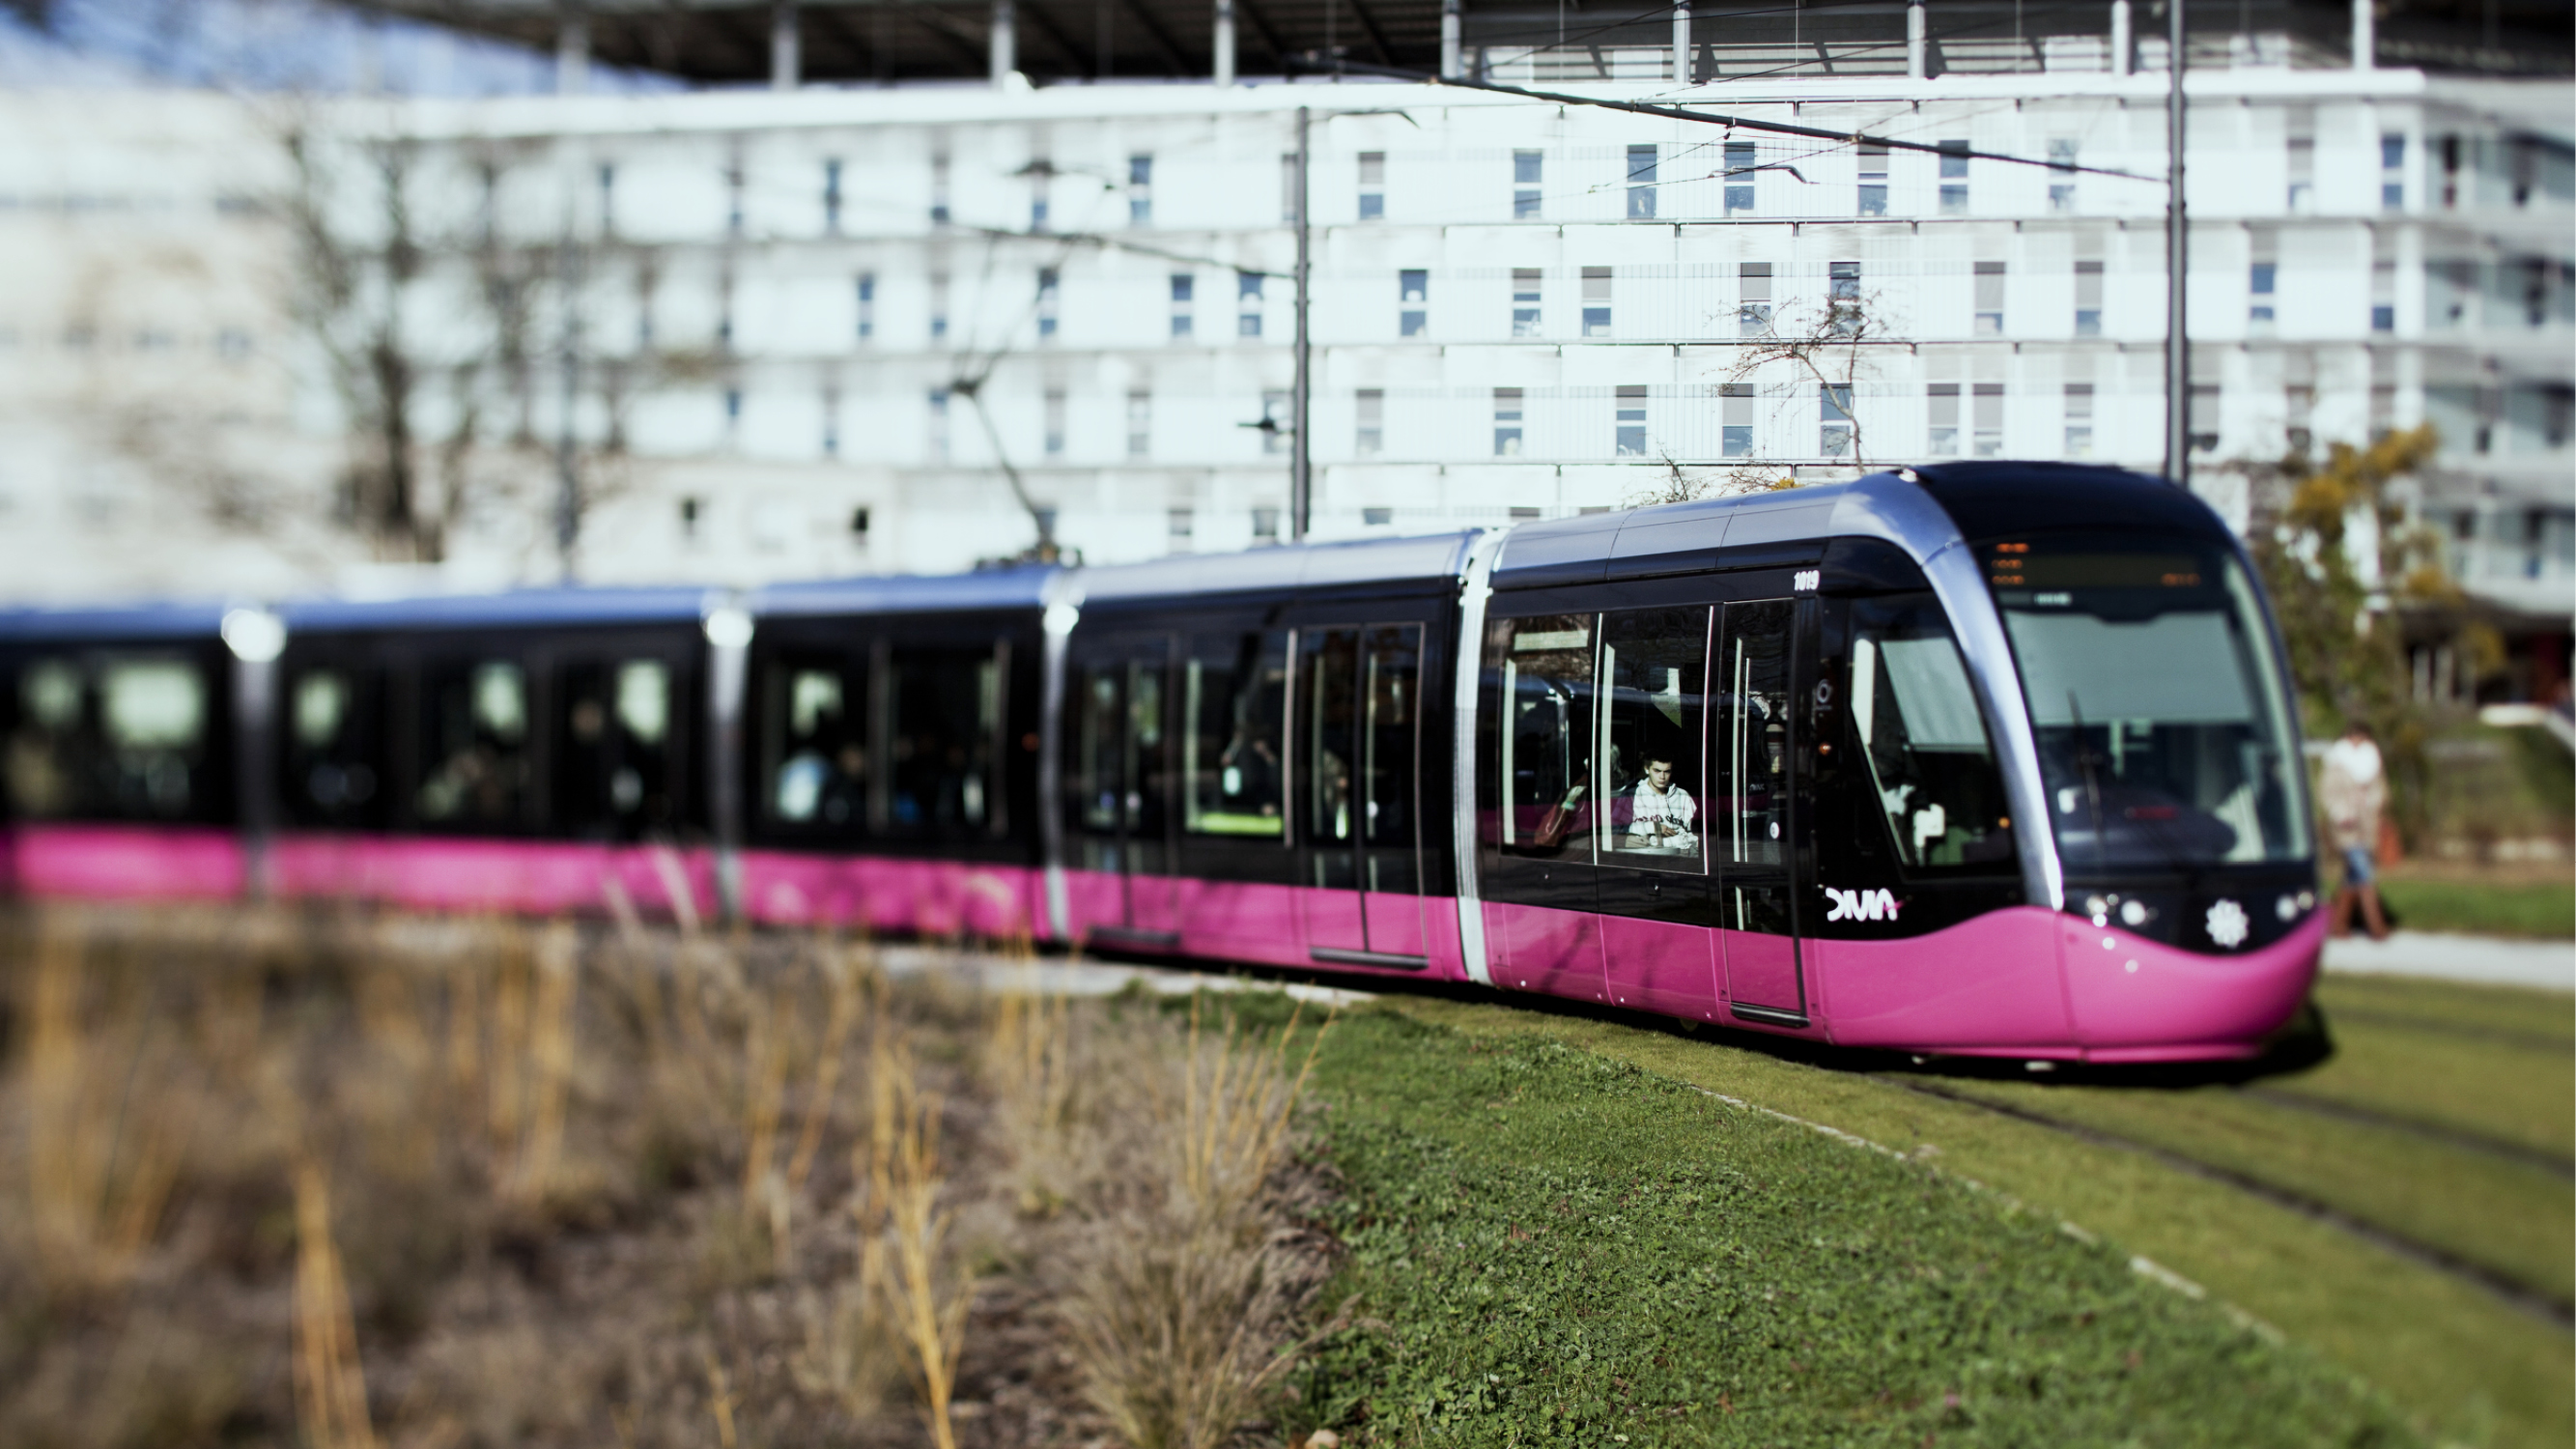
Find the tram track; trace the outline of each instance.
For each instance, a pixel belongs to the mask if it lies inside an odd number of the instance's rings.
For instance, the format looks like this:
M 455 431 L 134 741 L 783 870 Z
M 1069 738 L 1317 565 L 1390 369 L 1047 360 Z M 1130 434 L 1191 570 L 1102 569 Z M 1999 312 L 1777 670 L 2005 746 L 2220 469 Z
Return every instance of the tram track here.
M 2318 1198 L 2145 1141 L 1923 1079 L 1875 1071 L 1863 1077 L 1882 1086 L 1986 1112 L 2092 1145 L 2142 1156 L 2176 1172 L 2223 1185 L 2366 1242 L 2382 1250 L 2477 1289 L 2517 1311 L 2563 1329 L 2576 1328 L 2576 1301 L 2551 1295 L 2505 1273 L 2438 1246 L 2402 1234 Z
M 2237 1094 L 2261 1102 L 2363 1125 L 2387 1129 L 2473 1153 L 2496 1157 L 2576 1181 L 2576 1158 L 2458 1128 L 2307 1093 L 2275 1088 L 2247 1085 L 2233 1089 Z

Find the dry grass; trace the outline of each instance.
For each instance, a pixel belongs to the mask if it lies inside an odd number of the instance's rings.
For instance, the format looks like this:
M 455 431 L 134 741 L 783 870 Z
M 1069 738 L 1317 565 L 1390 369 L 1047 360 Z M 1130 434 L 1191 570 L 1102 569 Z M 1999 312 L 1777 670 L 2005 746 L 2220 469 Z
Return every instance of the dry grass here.
M 229 1441 L 435 1449 L 507 1444 L 995 1446 L 1056 1443 L 1217 1444 L 1253 1420 L 1319 1253 L 1287 1230 L 1300 1075 L 1278 1047 L 1223 1024 L 1036 994 L 971 997 L 933 978 L 888 981 L 865 941 L 714 935 L 692 922 L 655 930 L 612 899 L 612 928 L 341 913 L 23 910 L 0 924 L 0 1444 L 155 1445 Z

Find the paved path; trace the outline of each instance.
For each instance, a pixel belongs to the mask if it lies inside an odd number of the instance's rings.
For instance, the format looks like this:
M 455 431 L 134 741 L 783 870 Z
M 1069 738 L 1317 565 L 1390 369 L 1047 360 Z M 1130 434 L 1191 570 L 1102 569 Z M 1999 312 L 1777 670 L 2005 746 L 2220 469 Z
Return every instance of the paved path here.
M 2336 973 L 2401 975 L 2576 991 L 2576 943 L 2520 940 L 2399 930 L 2382 942 L 2359 935 L 2327 943 L 2323 969 Z

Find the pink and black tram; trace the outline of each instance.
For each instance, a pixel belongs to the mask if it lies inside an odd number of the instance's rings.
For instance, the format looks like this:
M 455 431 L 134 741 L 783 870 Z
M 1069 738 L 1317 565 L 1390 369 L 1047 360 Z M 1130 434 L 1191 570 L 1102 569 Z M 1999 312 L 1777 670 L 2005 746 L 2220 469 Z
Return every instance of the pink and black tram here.
M 574 590 L 227 613 L 176 608 L 0 615 L 8 880 L 27 895 L 356 897 L 420 908 L 728 913 L 766 924 L 862 923 L 884 932 L 1014 932 L 1130 953 L 1473 982 L 1852 1046 L 2110 1062 L 2242 1057 L 2259 1051 L 2303 1001 L 2323 935 L 2296 725 L 2276 637 L 2252 569 L 2222 524 L 2187 492 L 2115 469 L 1958 463 L 1809 488 L 1433 537 L 1304 546 L 1145 564 L 785 585 L 736 598 L 685 590 Z

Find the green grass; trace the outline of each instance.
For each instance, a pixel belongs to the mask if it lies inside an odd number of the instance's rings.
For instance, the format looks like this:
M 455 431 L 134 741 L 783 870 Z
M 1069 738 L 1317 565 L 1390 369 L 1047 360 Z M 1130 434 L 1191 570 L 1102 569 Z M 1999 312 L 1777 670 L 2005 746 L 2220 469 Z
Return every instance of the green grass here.
M 1740 1092 L 1801 1075 L 1886 1096 L 1887 1088 L 1729 1049 L 1592 1021 L 1414 1000 L 1346 1018 L 1332 1029 L 1315 1082 L 1327 1105 L 1325 1155 L 1347 1186 L 1332 1222 L 1350 1252 L 1335 1288 L 1362 1321 L 1331 1339 L 1303 1375 L 1292 1419 L 1333 1424 L 1383 1444 L 2399 1444 L 2414 1438 L 2390 1406 L 2302 1345 L 2273 1345 L 2219 1311 L 2132 1272 L 2124 1249 L 2062 1234 L 2052 1211 L 2032 1212 L 1919 1162 L 1897 1160 L 1714 1098 L 1641 1065 L 1686 1055 L 1720 1089 Z
M 2392 1254 L 2340 1229 L 2132 1151 L 2078 1140 L 1968 1104 L 1926 1097 L 1842 1067 L 1809 1065 L 1795 1052 L 1736 1037 L 1712 1039 L 1527 1005 L 1409 997 L 1393 1005 L 1414 1018 L 1521 1051 L 1535 1037 L 1825 1124 L 1911 1154 L 2096 1233 L 2114 1253 L 2143 1253 L 2287 1334 L 2290 1341 L 2375 1384 L 2429 1437 L 2464 1444 L 2561 1448 L 2576 1438 L 2576 1386 L 2569 1334 L 2455 1277 Z M 1328 1055 L 1341 1123 L 1377 1117 L 1448 1152 L 1421 1171 L 1434 1176 L 1493 1162 L 1547 1164 L 1559 1149 L 1505 1131 L 1450 1048 L 1425 1053 L 1419 1070 L 1394 1060 L 1348 1067 L 1344 1053 L 1381 1040 L 1355 1031 Z M 2532 1019 L 2535 1002 L 2471 986 L 2370 982 L 2404 990 L 2370 999 L 2451 1024 L 2501 1026 Z M 1610 1165 L 1676 1161 L 1668 1139 L 1703 1143 L 1704 1126 L 1615 1137 L 1607 1121 L 1572 1131 L 1571 1153 L 1592 1136 L 1617 1146 L 1584 1159 Z M 1848 1153 L 1848 1172 L 1912 1171 L 1814 1135 L 1815 1150 Z M 1833 1222 L 1810 1210 L 1802 1218 L 1831 1240 Z M 1677 1096 L 1653 1114 L 1684 1120 Z M 1396 1096 L 1417 1097 L 1422 1105 L 1386 1106 Z M 1374 1047 L 1396 1059 L 1417 1048 Z M 2081 1443 L 2081 1433 L 2042 1442 Z M 1578 1120 L 1554 1108 L 1560 1126 Z M 2206 1442 L 2233 1442 L 2213 1429 Z M 1590 1318 L 1569 1326 L 1600 1330 Z
M 2437 878 L 2411 878 L 2400 875 L 2382 878 L 2381 893 L 2404 929 L 2556 940 L 2576 939 L 2576 881 L 2542 882 L 2463 881 Z
M 2334 1057 L 2306 1073 L 2267 1081 L 2270 1089 L 2372 1111 L 2561 1157 L 2576 1156 L 2576 1006 L 2566 994 L 2502 987 L 2472 988 L 2391 978 L 2329 977 L 2315 991 L 2338 1049 Z

